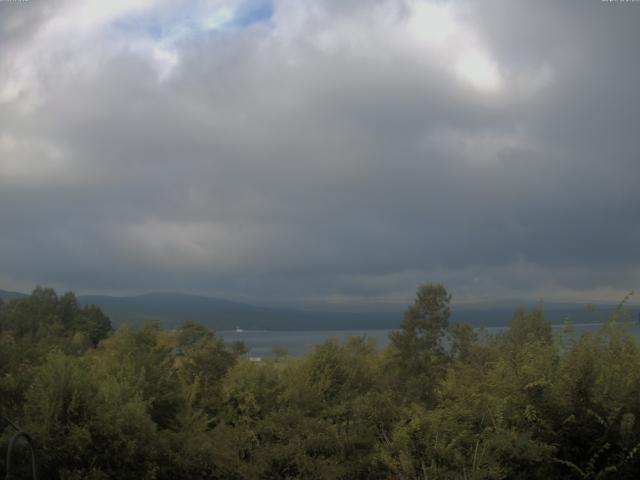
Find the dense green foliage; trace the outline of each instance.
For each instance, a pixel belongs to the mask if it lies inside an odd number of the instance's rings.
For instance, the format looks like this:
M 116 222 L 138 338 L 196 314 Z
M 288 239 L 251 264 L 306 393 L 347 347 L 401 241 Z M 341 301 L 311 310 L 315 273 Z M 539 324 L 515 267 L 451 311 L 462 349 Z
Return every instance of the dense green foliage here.
M 516 312 L 508 331 L 494 338 L 483 337 L 467 325 L 448 325 L 450 296 L 442 285 L 422 285 L 399 330 L 391 334 L 389 346 L 381 350 L 365 338 L 352 338 L 341 344 L 331 339 L 302 358 L 289 358 L 281 348 L 275 358 L 257 363 L 249 361 L 241 344 L 227 345 L 208 329 L 190 322 L 173 331 L 164 331 L 152 323 L 136 329 L 124 327 L 112 332 L 108 319 L 95 307 L 80 308 L 71 292 L 59 297 L 51 289 L 37 288 L 30 297 L 0 304 L 0 446 L 4 452 L 14 429 L 9 420 L 32 433 L 37 443 L 41 477 L 49 479 L 370 479 L 550 479 L 637 478 L 640 473 L 640 344 L 625 331 L 623 309 L 618 309 L 597 334 L 573 335 L 570 325 L 555 338 L 541 310 Z

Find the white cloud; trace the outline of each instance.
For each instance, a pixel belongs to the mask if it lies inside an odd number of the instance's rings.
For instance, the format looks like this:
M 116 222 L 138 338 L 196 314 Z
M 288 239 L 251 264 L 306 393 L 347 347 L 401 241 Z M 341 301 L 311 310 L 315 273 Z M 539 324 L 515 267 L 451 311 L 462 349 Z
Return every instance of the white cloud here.
M 39 138 L 23 138 L 5 133 L 0 133 L 0 184 L 33 184 L 38 185 L 57 182 L 71 183 L 74 179 L 72 172 L 72 159 L 68 151 L 56 144 Z
M 471 25 L 463 20 L 463 11 L 459 4 L 442 2 L 432 3 L 419 0 L 410 1 L 410 12 L 407 22 L 407 28 L 418 50 L 422 52 L 426 62 L 436 64 L 438 68 L 448 71 L 458 81 L 480 92 L 494 92 L 500 90 L 503 85 L 503 80 L 498 63 L 492 56 L 488 46 L 484 45 Z
M 61 39 L 74 33 L 89 35 L 95 34 L 97 30 L 122 17 L 140 12 L 150 8 L 158 1 L 154 0 L 84 0 L 81 2 L 69 1 L 61 8 L 53 13 L 52 17 L 46 24 L 42 31 L 43 37 Z
M 455 64 L 454 70 L 459 79 L 467 83 L 479 91 L 485 91 L 489 92 L 499 90 L 502 84 L 502 80 L 496 63 L 490 59 L 486 53 L 479 49 L 468 48 L 470 49 L 461 54 Z
M 250 265 L 254 268 L 264 265 L 268 251 L 273 247 L 272 240 L 277 235 L 273 228 L 267 225 L 262 225 L 205 221 L 189 222 L 182 221 L 146 220 L 147 221 L 122 226 L 121 232 L 116 234 L 122 252 L 134 262 L 155 269 L 171 269 L 188 272 L 203 271 L 227 272 L 245 268 Z
M 218 30 L 222 28 L 226 25 L 232 20 L 234 16 L 234 10 L 228 7 L 224 7 L 216 10 L 202 18 L 200 22 L 204 30 Z

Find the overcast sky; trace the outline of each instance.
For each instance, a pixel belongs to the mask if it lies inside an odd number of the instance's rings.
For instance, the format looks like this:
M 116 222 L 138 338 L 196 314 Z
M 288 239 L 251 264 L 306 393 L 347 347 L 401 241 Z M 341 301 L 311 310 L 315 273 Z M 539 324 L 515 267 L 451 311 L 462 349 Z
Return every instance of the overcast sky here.
M 617 300 L 640 283 L 640 2 L 565 1 L 275 0 L 75 0 L 0 1 L 0 289 L 29 291 L 36 283 L 82 292 L 127 294 L 159 290 L 197 293 L 255 302 L 285 301 L 342 304 L 407 303 L 419 282 L 442 281 L 459 301 L 542 297 L 547 300 Z

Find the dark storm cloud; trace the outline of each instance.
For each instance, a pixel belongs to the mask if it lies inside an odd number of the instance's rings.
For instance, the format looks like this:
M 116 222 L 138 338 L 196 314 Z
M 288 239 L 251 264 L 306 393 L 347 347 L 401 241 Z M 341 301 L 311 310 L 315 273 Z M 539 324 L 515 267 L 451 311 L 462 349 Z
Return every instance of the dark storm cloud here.
M 119 2 L 86 10 L 81 24 L 63 21 L 78 10 L 73 2 L 58 2 L 56 10 L 34 1 L 29 8 L 0 3 L 0 37 L 7 42 L 0 57 L 0 127 L 0 280 L 5 288 L 24 288 L 39 282 L 82 291 L 182 290 L 259 300 L 292 298 L 334 301 L 406 301 L 420 281 L 443 280 L 461 298 L 545 295 L 549 298 L 617 298 L 623 290 L 636 286 L 640 270 L 639 143 L 637 128 L 639 63 L 635 61 L 640 7 L 597 2 L 534 3 L 485 2 L 481 4 L 408 2 L 275 2 L 270 15 L 239 29 L 233 13 L 247 11 L 247 2 L 199 2 L 193 7 L 205 21 L 197 24 L 167 2 Z M 151 17 L 164 28 L 143 28 Z

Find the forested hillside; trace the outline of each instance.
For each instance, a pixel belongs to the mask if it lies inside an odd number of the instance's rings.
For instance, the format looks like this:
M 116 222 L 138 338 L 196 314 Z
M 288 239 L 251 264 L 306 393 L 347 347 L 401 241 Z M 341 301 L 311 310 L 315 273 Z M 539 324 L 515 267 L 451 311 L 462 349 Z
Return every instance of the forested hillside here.
M 53 290 L 37 287 L 30 296 L 0 303 L 0 446 L 3 454 L 17 427 L 30 432 L 36 441 L 40 479 L 348 479 L 554 479 L 637 478 L 640 473 L 640 345 L 625 329 L 625 310 L 620 306 L 596 334 L 574 335 L 570 325 L 555 337 L 541 310 L 515 312 L 509 330 L 495 338 L 482 338 L 467 324 L 450 324 L 450 296 L 441 284 L 422 285 L 385 350 L 362 338 L 352 338 L 342 344 L 330 340 L 302 358 L 281 357 L 256 363 L 247 358 L 242 344 L 229 345 L 204 327 L 190 322 L 168 332 L 155 323 L 113 330 L 109 320 L 97 307 L 80 307 L 72 292 L 59 296 Z M 26 447 L 18 461 L 26 476 Z M 7 467 L 1 454 L 0 475 Z

